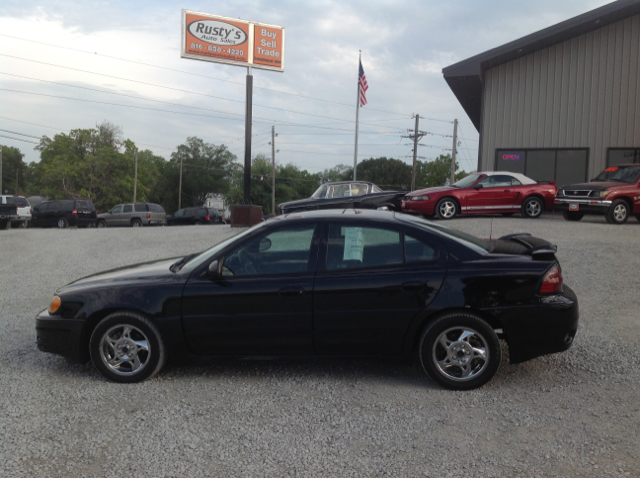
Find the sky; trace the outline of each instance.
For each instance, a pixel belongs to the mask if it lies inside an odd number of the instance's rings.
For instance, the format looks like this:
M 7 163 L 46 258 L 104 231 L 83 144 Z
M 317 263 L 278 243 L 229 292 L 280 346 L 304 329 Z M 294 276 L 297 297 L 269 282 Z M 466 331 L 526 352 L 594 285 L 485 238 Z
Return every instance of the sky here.
M 115 1 L 3 0 L 0 6 L 0 144 L 20 148 L 27 162 L 39 162 L 39 152 L 33 149 L 39 138 L 80 128 L 92 128 L 106 120 L 122 128 L 124 138 L 167 159 L 191 135 L 215 145 L 224 144 L 243 162 L 246 67 L 180 58 L 182 9 L 284 26 L 286 33 L 284 73 L 254 69 L 252 156 L 261 153 L 271 157 L 271 127 L 275 127 L 276 162 L 280 164 L 294 164 L 313 173 L 342 164 L 353 165 L 359 50 L 368 85 L 367 104 L 360 109 L 359 160 L 384 156 L 412 163 L 412 145 L 406 137 L 415 125 L 414 114 L 420 115 L 419 130 L 427 133 L 420 142 L 417 155 L 425 162 L 452 151 L 453 119 L 459 119 L 458 157 L 461 170 L 474 171 L 477 165 L 478 133 L 442 77 L 442 68 L 611 2 L 596 0 L 519 0 L 325 1 L 237 0 L 230 2 Z

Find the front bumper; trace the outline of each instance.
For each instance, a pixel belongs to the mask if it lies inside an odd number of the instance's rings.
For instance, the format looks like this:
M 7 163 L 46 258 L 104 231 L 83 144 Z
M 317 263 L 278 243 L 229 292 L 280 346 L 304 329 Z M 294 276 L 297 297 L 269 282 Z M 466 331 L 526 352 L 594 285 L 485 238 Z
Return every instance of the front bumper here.
M 36 324 L 37 346 L 40 351 L 58 354 L 78 362 L 84 362 L 88 361 L 88 348 L 82 346 L 86 342 L 83 341 L 84 333 L 85 320 L 60 318 L 60 316 L 50 315 L 48 311 L 44 310 L 36 317 Z
M 408 200 L 410 201 L 403 200 L 401 203 L 402 212 L 410 214 L 419 214 L 431 216 L 435 213 L 435 201 L 430 200 L 414 201 Z
M 612 202 L 610 200 L 584 199 L 557 198 L 557 196 L 554 201 L 554 211 L 570 211 L 579 213 L 594 214 L 598 214 L 602 215 L 606 214 Z
M 504 312 L 497 311 L 493 312 L 501 323 L 509 348 L 510 362 L 513 364 L 523 362 L 544 355 L 564 351 L 570 348 L 578 328 L 579 312 L 578 300 L 572 289 L 565 285 L 561 294 L 541 297 L 539 303 L 507 308 Z

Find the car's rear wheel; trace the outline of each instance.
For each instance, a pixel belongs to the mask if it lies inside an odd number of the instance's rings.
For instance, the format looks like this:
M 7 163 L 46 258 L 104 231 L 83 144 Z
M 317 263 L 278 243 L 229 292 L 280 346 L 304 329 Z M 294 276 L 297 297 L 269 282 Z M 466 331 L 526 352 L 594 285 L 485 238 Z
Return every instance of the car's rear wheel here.
M 202 223 L 200 220 L 195 220 L 193 223 L 193 225 L 199 226 L 203 224 Z
M 27 220 L 25 220 L 21 222 L 20 227 L 24 229 L 28 228 L 29 226 L 29 221 Z
M 427 375 L 442 386 L 452 389 L 465 390 L 477 388 L 488 382 L 495 374 L 500 364 L 501 358 L 501 350 L 498 338 L 492 327 L 485 321 L 473 313 L 447 313 L 432 322 L 425 328 L 419 343 L 418 353 L 421 364 Z
M 611 205 L 605 217 L 607 222 L 611 224 L 624 224 L 628 219 L 630 215 L 630 210 L 629 206 L 626 201 L 620 199 L 616 199 Z
M 578 212 L 573 211 L 563 210 L 562 214 L 563 214 L 564 219 L 568 221 L 579 221 L 584 217 L 584 213 Z
M 131 221 L 131 227 L 142 227 L 142 223 L 140 219 L 135 219 Z
M 106 221 L 104 220 L 98 220 L 96 225 L 98 229 L 99 228 L 106 228 Z
M 521 212 L 523 217 L 528 218 L 534 219 L 540 217 L 544 209 L 543 201 L 537 197 L 530 197 L 525 200 L 522 206 Z
M 147 379 L 158 373 L 163 366 L 166 359 L 164 344 L 161 335 L 153 323 L 145 317 L 136 313 L 126 311 L 114 313 L 104 318 L 96 327 L 91 335 L 89 348 L 92 361 L 98 371 L 108 379 L 116 382 L 127 383 L 139 382 Z
M 455 200 L 451 198 L 442 198 L 437 202 L 436 207 L 436 214 L 438 218 L 445 219 L 454 219 L 458 212 L 458 206 Z
M 58 219 L 56 224 L 58 228 L 63 229 L 67 227 L 68 225 L 68 220 L 67 222 L 66 218 L 63 217 Z

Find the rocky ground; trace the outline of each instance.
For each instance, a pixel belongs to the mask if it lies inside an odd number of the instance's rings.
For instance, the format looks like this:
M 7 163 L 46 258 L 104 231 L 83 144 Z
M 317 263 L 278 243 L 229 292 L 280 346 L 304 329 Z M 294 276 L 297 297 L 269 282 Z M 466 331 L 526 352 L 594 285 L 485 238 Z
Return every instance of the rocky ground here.
M 77 366 L 60 357 L 36 350 L 34 317 L 47 306 L 55 289 L 81 276 L 135 262 L 195 252 L 235 233 L 228 226 L 87 230 L 35 229 L 0 231 L 0 411 L 0 476 L 618 476 L 640 476 L 640 321 L 638 312 L 640 223 L 633 219 L 623 226 L 610 226 L 597 216 L 572 224 L 553 214 L 537 220 L 496 217 L 454 219 L 446 224 L 484 238 L 525 231 L 556 242 L 566 282 L 577 292 L 581 309 L 580 330 L 570 351 L 511 366 L 506 357 L 492 382 L 472 392 L 448 392 L 424 376 L 415 366 L 399 362 L 366 359 L 283 361 L 218 361 L 211 365 L 168 366 L 153 379 L 135 386 L 106 382 L 90 364 Z

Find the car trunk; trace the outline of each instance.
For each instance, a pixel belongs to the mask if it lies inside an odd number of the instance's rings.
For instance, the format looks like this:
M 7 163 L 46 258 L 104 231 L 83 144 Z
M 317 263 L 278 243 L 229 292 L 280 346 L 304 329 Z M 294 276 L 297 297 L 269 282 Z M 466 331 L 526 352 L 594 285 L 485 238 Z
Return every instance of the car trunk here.
M 501 237 L 496 240 L 489 240 L 488 242 L 491 248 L 490 253 L 495 254 L 502 254 L 530 256 L 534 259 L 545 260 L 555 259 L 555 254 L 557 250 L 557 246 L 548 242 L 548 241 L 540 238 L 534 237 L 527 233 L 519 233 Z

